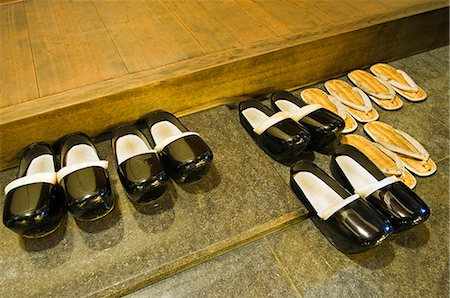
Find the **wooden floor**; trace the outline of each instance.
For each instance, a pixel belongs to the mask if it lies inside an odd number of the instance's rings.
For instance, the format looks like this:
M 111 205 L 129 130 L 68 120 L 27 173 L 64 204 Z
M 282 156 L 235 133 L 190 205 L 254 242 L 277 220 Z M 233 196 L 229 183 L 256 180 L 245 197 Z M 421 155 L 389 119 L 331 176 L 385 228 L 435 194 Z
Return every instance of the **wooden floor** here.
M 0 108 L 6 107 L 106 80 L 198 57 L 294 34 L 305 33 L 309 30 L 320 31 L 321 26 L 325 28 L 383 14 L 399 8 L 423 4 L 424 0 L 410 1 L 365 1 L 361 0 L 333 1 L 253 1 L 249 0 L 201 1 L 58 1 L 36 0 L 0 5 L 1 51 L 0 72 Z
M 241 59 L 253 57 L 312 40 L 422 13 L 448 6 L 448 1 L 407 0 L 403 1 L 382 0 L 274 1 L 268 0 L 180 1 L 181 0 L 123 1 L 88 0 L 70 1 L 29 0 L 0 3 L 0 118 L 1 137 L 5 140 L 4 130 L 12 131 L 8 125 L 26 125 L 17 121 L 35 117 L 45 117 L 47 112 L 59 110 L 59 117 L 69 117 L 67 108 L 72 108 L 90 101 L 93 97 L 121 93 L 128 89 L 173 77 L 177 77 L 201 70 L 208 69 Z M 47 127 L 48 132 L 25 138 L 17 147 L 40 138 L 46 141 L 52 141 L 71 130 L 84 129 L 89 133 L 98 134 L 101 127 L 91 130 L 87 127 L 67 126 L 55 121 L 55 127 Z M 180 104 L 171 101 L 168 109 L 179 114 L 194 109 L 195 95 Z M 117 123 L 134 119 L 138 114 L 133 112 L 126 116 L 113 116 L 110 123 L 105 123 L 101 129 Z M 247 90 L 243 86 L 235 90 L 220 93 L 221 97 L 243 95 Z M 269 86 L 261 85 L 261 90 L 273 86 L 286 88 L 293 87 L 294 82 Z M 0 168 L 11 165 L 11 158 L 1 157 Z M 155 105 L 144 108 L 157 108 L 162 99 L 153 99 L 150 92 L 148 101 L 154 101 Z M 229 67 L 219 71 L 232 73 L 235 68 Z M 109 98 L 107 104 L 114 104 L 117 98 Z M 33 120 L 33 126 L 41 123 Z

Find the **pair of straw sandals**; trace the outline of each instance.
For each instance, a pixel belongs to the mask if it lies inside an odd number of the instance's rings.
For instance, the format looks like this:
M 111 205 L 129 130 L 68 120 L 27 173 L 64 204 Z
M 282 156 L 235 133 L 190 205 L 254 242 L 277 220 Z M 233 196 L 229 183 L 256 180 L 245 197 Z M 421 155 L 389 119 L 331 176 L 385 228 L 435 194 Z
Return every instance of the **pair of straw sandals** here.
M 427 205 L 406 185 L 395 176 L 387 176 L 365 155 L 353 146 L 343 144 L 335 148 L 336 143 L 344 127 L 343 119 L 318 105 L 308 105 L 286 91 L 272 93 L 271 100 L 272 110 L 255 100 L 243 101 L 239 106 L 240 123 L 259 146 L 272 158 L 285 164 L 292 164 L 290 184 L 292 189 L 308 210 L 315 224 L 333 245 L 344 253 L 358 253 L 379 244 L 389 235 L 412 227 L 424 221 L 429 217 L 430 211 Z M 308 149 L 328 154 L 332 153 L 331 170 L 335 180 L 301 154 Z
M 375 142 L 372 142 L 364 137 L 354 134 L 349 134 L 342 137 L 340 141 L 343 144 L 347 144 L 356 148 L 365 154 L 370 159 L 387 175 L 395 175 L 403 182 L 412 189 L 416 186 L 417 181 L 411 172 L 418 176 L 423 177 L 430 176 L 436 172 L 437 168 L 436 163 L 431 159 L 427 150 L 416 140 L 412 136 L 385 123 L 377 121 L 364 124 L 364 132 Z
M 56 157 L 51 145 L 44 143 L 34 143 L 25 148 L 22 154 L 17 178 L 4 187 L 6 196 L 3 213 L 3 222 L 8 228 L 22 236 L 29 238 L 37 238 L 45 236 L 56 230 L 60 225 L 66 209 L 79 221 L 91 221 L 104 217 L 114 208 L 115 200 L 111 187 L 107 170 L 109 161 L 101 160 L 91 139 L 83 133 L 73 133 L 62 138 L 56 145 L 59 153 Z M 112 146 L 117 166 L 118 175 L 129 198 L 133 203 L 140 204 L 150 203 L 164 194 L 170 177 L 178 183 L 187 183 L 197 181 L 207 174 L 212 162 L 213 154 L 210 148 L 197 133 L 191 132 L 173 115 L 164 111 L 156 111 L 149 114 L 145 119 L 137 124 L 147 126 L 151 138 L 146 138 L 144 131 L 139 129 L 137 125 L 125 125 L 115 128 L 112 133 Z
M 344 120 L 346 124 L 343 132 L 348 134 L 357 128 L 357 121 L 365 123 L 377 120 L 379 116 L 378 112 L 372 107 L 371 100 L 385 110 L 399 110 L 403 105 L 403 101 L 397 96 L 396 92 L 408 100 L 413 102 L 417 102 L 425 100 L 427 96 L 424 90 L 417 85 L 409 75 L 400 69 L 396 69 L 387 64 L 379 63 L 369 68 L 373 75 L 363 70 L 354 70 L 348 74 L 348 78 L 357 86 L 353 87 L 346 82 L 342 80 L 335 79 L 327 81 L 324 85 L 329 94 L 317 88 L 309 88 L 302 91 L 300 96 L 306 102 L 312 104 L 319 104 L 337 114 Z

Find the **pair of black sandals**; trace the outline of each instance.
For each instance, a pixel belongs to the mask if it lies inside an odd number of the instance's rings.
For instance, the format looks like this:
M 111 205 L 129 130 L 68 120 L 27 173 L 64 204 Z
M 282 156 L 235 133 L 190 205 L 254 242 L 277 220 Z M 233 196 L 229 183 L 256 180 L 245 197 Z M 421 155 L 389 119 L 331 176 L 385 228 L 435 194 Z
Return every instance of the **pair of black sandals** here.
M 272 107 L 280 106 L 277 101 L 283 100 L 280 111 L 291 111 L 290 117 L 280 116 L 255 100 L 240 103 L 240 122 L 260 147 L 274 159 L 283 163 L 291 163 L 290 185 L 296 195 L 307 209 L 313 222 L 332 244 L 345 253 L 358 253 L 378 245 L 391 234 L 405 230 L 425 221 L 430 216 L 430 209 L 417 194 L 394 176 L 387 177 L 360 150 L 348 145 L 334 146 L 339 137 L 341 122 L 336 120 L 336 115 L 329 115 L 326 110 L 317 108 L 311 113 L 301 113 L 301 109 L 307 107 L 301 101 L 287 91 L 273 93 L 271 100 Z M 330 168 L 334 179 L 327 174 L 310 160 L 303 159 L 302 154 L 296 153 L 308 147 L 316 151 L 329 154 L 332 149 Z M 310 129 L 311 141 L 304 137 L 302 142 L 298 142 L 298 135 L 307 136 L 301 126 L 294 125 L 314 122 L 314 129 Z M 258 123 L 254 120 L 260 111 L 266 115 L 264 122 Z M 298 111 L 295 118 L 292 111 Z M 298 108 L 289 106 L 294 103 Z
M 138 128 L 142 121 L 138 121 L 137 125 L 125 125 L 115 128 L 112 133 L 112 148 L 118 167 L 117 172 L 127 194 L 130 200 L 137 204 L 147 204 L 161 196 L 165 191 L 170 177 L 177 183 L 189 183 L 197 181 L 204 177 L 209 171 L 213 158 L 212 150 L 196 132 L 191 132 L 173 115 L 164 111 L 155 111 L 146 116 L 144 121 L 149 133 L 149 140 L 145 136 L 143 131 Z
M 289 165 L 305 156 L 305 153 L 315 151 L 325 154 L 330 154 L 333 150 L 345 125 L 344 121 L 340 117 L 318 105 L 308 105 L 287 91 L 280 91 L 272 94 L 271 99 L 271 109 L 256 100 L 250 100 L 242 102 L 239 107 L 240 122 L 260 147 L 271 157 L 278 162 Z
M 83 133 L 74 133 L 66 136 L 56 143 L 58 156 L 54 153 L 52 145 L 44 143 L 34 143 L 25 148 L 22 154 L 17 178 L 5 187 L 6 196 L 3 213 L 3 221 L 6 227 L 22 236 L 29 238 L 37 238 L 45 236 L 56 230 L 61 223 L 66 208 L 79 221 L 91 221 L 104 217 L 114 208 L 115 198 L 111 188 L 108 172 L 108 161 L 101 159 L 91 139 Z M 150 141 L 135 125 L 124 125 L 114 129 L 112 138 L 113 152 L 117 162 L 119 176 L 128 196 L 132 202 L 139 204 L 149 203 L 163 195 L 170 177 L 178 183 L 193 182 L 202 178 L 209 170 L 213 156 L 212 151 L 197 133 L 191 132 L 173 115 L 164 111 L 154 111 L 145 118 L 150 134 Z

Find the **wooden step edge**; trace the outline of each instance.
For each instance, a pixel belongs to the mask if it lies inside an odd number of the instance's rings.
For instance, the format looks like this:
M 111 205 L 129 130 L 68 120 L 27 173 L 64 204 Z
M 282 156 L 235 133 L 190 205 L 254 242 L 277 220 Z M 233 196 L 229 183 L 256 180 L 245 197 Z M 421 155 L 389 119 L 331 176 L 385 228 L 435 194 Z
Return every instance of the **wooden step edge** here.
M 94 85 L 77 93 L 69 104 L 65 93 L 56 95 L 62 97 L 49 98 L 33 101 L 28 105 L 17 106 L 0 110 L 0 170 L 16 165 L 18 161 L 18 152 L 28 144 L 38 141 L 53 142 L 64 135 L 71 132 L 81 130 L 92 136 L 96 136 L 115 125 L 136 120 L 154 109 L 165 109 L 178 115 L 182 115 L 206 109 L 233 101 L 235 96 L 255 96 L 272 92 L 276 90 L 303 86 L 343 74 L 353 69 L 367 66 L 380 61 L 387 61 L 448 44 L 449 36 L 448 20 L 449 16 L 447 7 L 367 27 L 361 29 L 299 43 L 292 46 L 288 41 L 284 46 L 259 55 L 250 55 L 246 58 L 224 61 L 213 67 L 208 68 L 207 63 L 199 65 L 192 65 L 193 72 L 186 74 L 180 74 L 181 70 L 165 69 L 169 74 L 161 72 L 152 74 L 164 78 L 156 81 L 140 73 L 130 81 L 112 80 L 114 84 Z M 123 84 L 119 93 L 113 86 L 117 83 Z M 236 56 L 241 49 L 233 49 L 237 52 L 229 57 Z M 180 65 L 168 66 L 176 69 Z M 123 86 L 131 88 L 121 90 Z

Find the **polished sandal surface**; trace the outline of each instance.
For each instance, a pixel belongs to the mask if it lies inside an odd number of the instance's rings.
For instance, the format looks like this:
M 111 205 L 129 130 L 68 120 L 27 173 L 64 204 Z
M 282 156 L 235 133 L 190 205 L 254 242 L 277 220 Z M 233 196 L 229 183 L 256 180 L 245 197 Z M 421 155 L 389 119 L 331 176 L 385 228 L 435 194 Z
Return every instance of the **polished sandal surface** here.
M 92 221 L 101 218 L 110 212 L 114 208 L 115 202 L 115 197 L 111 190 L 108 172 L 107 173 L 108 162 L 100 160 L 98 153 L 93 143 L 89 137 L 82 133 L 74 133 L 63 138 L 60 143 L 60 160 L 61 168 L 58 172 L 58 179 L 65 192 L 68 211 L 78 220 L 85 221 Z
M 50 145 L 43 143 L 34 143 L 26 147 L 22 155 L 17 179 L 8 184 L 5 188 L 6 195 L 3 212 L 3 221 L 4 225 L 21 236 L 29 238 L 37 238 L 45 236 L 56 230 L 59 226 L 64 215 L 65 210 L 64 194 L 56 182 L 56 178 L 54 154 Z
M 256 100 L 249 100 L 239 104 L 239 118 L 242 125 L 248 133 L 260 147 L 265 152 L 273 159 L 283 164 L 290 165 L 299 160 L 305 156 L 305 150 L 311 138 L 309 131 L 303 126 L 294 121 L 285 113 L 280 112 L 276 113 L 258 101 Z
M 203 178 L 208 172 L 211 166 L 213 158 L 213 153 L 211 149 L 199 135 L 199 133 L 191 132 L 182 124 L 178 118 L 166 111 L 158 110 L 147 115 L 146 121 L 150 134 L 150 145 L 159 153 L 160 159 L 168 175 L 177 183 L 188 183 L 197 181 Z
M 357 195 L 352 195 L 321 169 L 313 163 L 309 161 L 300 161 L 292 166 L 290 183 L 292 189 L 297 196 L 309 212 L 311 219 L 317 227 L 336 248 L 345 253 L 359 253 L 380 244 L 392 232 L 392 228 L 387 218 L 380 213 Z
M 272 94 L 271 99 L 271 106 L 274 111 L 282 111 L 288 113 L 291 118 L 308 128 L 311 134 L 311 139 L 308 145 L 308 148 L 323 154 L 331 154 L 335 146 L 339 141 L 341 133 L 345 126 L 344 120 L 337 115 L 319 106 L 313 109 L 313 105 L 309 105 L 299 99 L 289 92 L 285 91 L 279 91 Z
M 412 227 L 425 221 L 430 215 L 430 210 L 426 203 L 412 190 L 394 176 L 387 177 L 373 162 L 355 147 L 348 145 L 340 145 L 333 154 L 330 166 L 331 171 L 336 180 L 349 190 L 358 193 L 374 207 L 382 212 L 391 222 L 395 232 L 401 231 Z
M 111 143 L 114 157 L 117 164 L 117 172 L 121 182 L 129 198 L 133 203 L 140 204 L 147 204 L 159 198 L 165 193 L 169 179 L 159 159 L 156 151 L 152 149 L 145 135 L 134 125 L 124 125 L 113 130 Z

